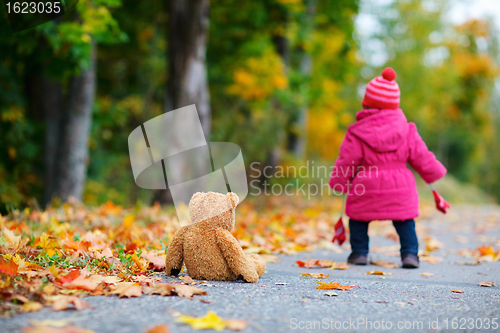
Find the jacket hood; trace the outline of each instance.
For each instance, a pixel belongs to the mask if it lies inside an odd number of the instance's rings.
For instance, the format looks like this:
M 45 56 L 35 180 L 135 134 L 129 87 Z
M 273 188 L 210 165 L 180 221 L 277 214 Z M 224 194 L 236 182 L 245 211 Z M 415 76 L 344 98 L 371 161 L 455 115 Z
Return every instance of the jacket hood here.
M 407 120 L 401 109 L 369 109 L 358 112 L 356 116 L 357 122 L 349 126 L 348 130 L 355 136 L 364 142 L 377 152 L 388 152 L 397 150 L 406 139 L 409 129 Z

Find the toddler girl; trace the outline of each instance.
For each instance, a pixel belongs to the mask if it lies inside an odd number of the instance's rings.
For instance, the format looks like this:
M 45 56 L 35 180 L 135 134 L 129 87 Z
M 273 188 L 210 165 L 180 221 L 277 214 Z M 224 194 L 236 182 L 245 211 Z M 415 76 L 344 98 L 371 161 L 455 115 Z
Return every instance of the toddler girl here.
M 386 68 L 381 76 L 371 80 L 367 86 L 362 104 L 363 110 L 357 113 L 355 123 L 350 125 L 340 149 L 329 184 L 334 189 L 348 193 L 346 213 L 349 217 L 350 237 L 352 252 L 348 259 L 348 263 L 359 265 L 367 265 L 369 248 L 368 225 L 371 220 L 392 220 L 400 239 L 403 268 L 419 268 L 418 247 L 414 218 L 418 216 L 418 195 L 414 176 L 407 167 L 407 163 L 429 184 L 445 176 L 446 169 L 427 148 L 417 131 L 416 125 L 408 121 L 399 106 L 400 98 L 399 85 L 395 82 L 396 74 L 392 68 Z

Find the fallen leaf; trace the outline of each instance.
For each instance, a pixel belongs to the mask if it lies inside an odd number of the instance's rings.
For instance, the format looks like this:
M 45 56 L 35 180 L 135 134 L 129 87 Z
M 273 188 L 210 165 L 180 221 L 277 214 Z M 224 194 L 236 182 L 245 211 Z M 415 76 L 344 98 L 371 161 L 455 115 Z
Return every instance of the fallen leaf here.
M 442 242 L 431 236 L 428 236 L 424 238 L 425 242 L 425 247 L 427 252 L 431 252 L 441 248 L 444 246 Z
M 35 312 L 40 310 L 44 307 L 43 306 L 41 303 L 32 301 L 34 302 L 28 302 L 23 304 L 22 309 L 23 312 Z
M 37 321 L 30 321 L 30 324 L 33 326 L 40 326 L 40 325 L 56 327 L 63 327 L 69 325 L 71 322 L 67 320 L 55 320 L 45 319 L 47 320 Z
M 176 322 L 180 322 L 188 324 L 195 330 L 206 329 L 213 329 L 218 331 L 222 331 L 226 326 L 226 322 L 214 312 L 208 311 L 205 316 L 201 317 L 195 317 L 187 316 L 183 315 L 176 319 Z
M 18 265 L 11 259 L 12 260 L 8 260 L 4 259 L 4 257 L 0 255 L 0 272 L 4 273 L 11 276 L 17 276 L 18 274 Z
M 450 292 L 457 293 L 465 293 L 463 292 L 465 291 L 461 290 L 453 289 L 455 290 L 451 290 Z
M 479 282 L 479 286 L 484 287 L 497 287 L 496 283 L 494 282 Z
M 71 281 L 72 282 L 67 282 L 63 283 L 63 287 L 69 289 L 81 289 L 89 291 L 91 291 L 95 290 L 98 285 L 99 285 L 100 281 L 96 281 L 86 277 L 81 271 L 80 275 L 76 278 Z
M 325 275 L 321 273 L 304 273 L 300 276 L 305 277 L 309 277 L 318 279 L 322 279 L 330 277 L 330 274 L 326 275 Z
M 89 280 L 95 283 L 99 284 L 102 282 L 106 283 L 107 284 L 116 284 L 120 282 L 121 280 L 119 277 L 115 276 L 105 276 L 94 274 L 89 277 Z
M 331 267 L 334 262 L 330 260 L 326 260 L 310 259 L 311 260 L 303 261 L 296 261 L 297 265 L 300 267 L 310 268 L 315 267 Z
M 71 282 L 80 276 L 80 270 L 74 269 L 76 270 L 72 270 L 67 274 L 59 278 L 59 281 L 64 284 L 65 283 L 69 283 Z
M 147 294 L 158 294 L 162 296 L 169 296 L 173 294 L 174 286 L 174 285 L 162 283 L 159 283 L 152 287 L 150 292 L 147 292 Z
M 175 285 L 175 290 L 179 297 L 183 297 L 190 298 L 194 295 L 206 295 L 205 291 L 199 288 L 185 285 Z
M 481 256 L 486 256 L 490 255 L 494 257 L 495 257 L 495 252 L 492 245 L 490 244 L 489 246 L 483 245 L 480 246 L 476 249 L 478 250 Z
M 156 271 L 162 271 L 165 269 L 166 261 L 165 263 L 165 258 L 161 256 L 157 256 L 143 253 L 142 252 L 141 257 L 145 259 L 149 262 L 150 269 L 151 268 Z
M 276 263 L 281 261 L 279 257 L 274 255 L 264 254 L 260 254 L 261 258 L 267 263 Z
M 347 263 L 343 262 L 333 262 L 329 268 L 329 269 L 340 270 L 345 270 L 349 268 L 349 265 Z
M 421 273 L 422 276 L 431 277 L 435 275 L 432 273 Z
M 444 259 L 441 257 L 425 256 L 421 256 L 420 259 L 420 261 L 424 261 L 431 264 L 436 264 L 443 261 Z
M 165 325 L 157 325 L 148 329 L 146 332 L 149 333 L 169 333 L 170 331 L 167 325 L 163 324 Z
M 186 275 L 187 276 L 182 276 L 178 277 L 182 280 L 182 283 L 188 285 L 194 282 L 194 281 L 190 276 Z
M 137 248 L 137 244 L 135 243 L 127 243 L 124 250 L 126 252 L 124 253 L 130 254 L 134 253 Z M 131 218 L 133 224 L 134 217 L 131 215 L 124 217 L 124 223 L 130 219 Z
M 393 273 L 391 272 L 384 272 L 379 270 L 375 270 L 373 271 L 369 271 L 364 274 L 369 275 L 393 275 Z
M 321 282 L 322 281 L 316 283 L 320 286 L 316 286 L 316 289 L 326 289 L 343 290 L 348 290 L 352 289 L 352 286 L 342 285 L 341 285 L 337 282 L 331 282 L 329 283 Z
M 122 282 L 117 284 L 115 289 L 110 293 L 113 294 L 118 294 L 120 298 L 123 297 L 140 297 L 142 294 L 142 287 L 140 284 L 133 282 Z
M 370 264 L 382 267 L 391 269 L 393 268 L 397 268 L 399 267 L 396 263 L 385 260 L 377 260 L 373 261 L 370 261 Z
M 246 321 L 237 319 L 226 319 L 225 321 L 226 327 L 227 329 L 235 331 L 240 331 L 246 329 L 248 325 Z
M 10 230 L 3 226 L 2 231 L 2 232 L 5 243 L 10 250 L 12 250 L 11 254 L 12 253 L 14 253 L 18 251 L 23 244 L 22 244 L 21 240 L 21 236 L 15 236 L 15 234 Z
M 337 293 L 332 291 L 325 292 L 325 295 L 328 296 L 338 296 L 338 295 Z
M 87 329 L 76 327 L 71 325 L 67 326 L 60 327 L 58 326 L 54 327 L 53 325 L 45 325 L 34 322 L 30 323 L 33 327 L 23 327 L 23 333 L 95 333 L 94 331 Z
M 80 310 L 92 308 L 90 305 L 78 297 L 74 296 L 55 296 L 57 297 L 53 304 L 52 305 L 52 310 L 55 311 L 59 311 L 63 310 L 72 309 L 79 311 Z

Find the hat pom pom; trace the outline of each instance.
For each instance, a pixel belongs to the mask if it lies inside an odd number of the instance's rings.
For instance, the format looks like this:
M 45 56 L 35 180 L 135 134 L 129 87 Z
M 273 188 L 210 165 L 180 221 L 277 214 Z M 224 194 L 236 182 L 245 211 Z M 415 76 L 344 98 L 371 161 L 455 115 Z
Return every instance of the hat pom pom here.
M 389 81 L 393 81 L 396 77 L 396 73 L 395 72 L 392 68 L 388 67 L 383 70 L 382 75 L 383 78 Z

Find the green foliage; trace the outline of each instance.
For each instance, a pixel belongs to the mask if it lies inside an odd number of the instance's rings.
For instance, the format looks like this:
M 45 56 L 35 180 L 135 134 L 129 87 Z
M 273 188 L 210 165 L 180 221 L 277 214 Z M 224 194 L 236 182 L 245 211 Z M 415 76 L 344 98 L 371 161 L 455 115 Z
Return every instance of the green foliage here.
M 26 203 L 29 198 L 40 198 L 42 191 L 42 161 L 44 128 L 39 104 L 40 84 L 40 77 L 45 76 L 62 81 L 65 86 L 69 78 L 88 66 L 91 39 L 101 44 L 122 42 L 126 41 L 126 35 L 120 30 L 117 22 L 111 14 L 110 9 L 120 5 L 120 0 L 85 0 L 80 2 L 75 9 L 56 20 L 15 34 L 11 34 L 6 18 L 1 22 L 0 31 L 0 113 L 0 130 L 2 134 L 0 138 L 0 201 L 2 210 L 6 204 L 16 206 Z

